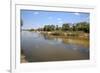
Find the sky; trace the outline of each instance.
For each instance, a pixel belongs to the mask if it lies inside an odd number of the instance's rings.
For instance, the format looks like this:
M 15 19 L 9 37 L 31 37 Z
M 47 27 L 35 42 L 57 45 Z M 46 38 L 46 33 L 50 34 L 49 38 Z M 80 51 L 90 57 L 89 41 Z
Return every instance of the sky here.
M 35 29 L 43 27 L 45 25 L 46 25 L 50 24 L 51 26 L 51 24 L 60 26 L 61 27 L 63 23 L 69 23 L 74 24 L 80 22 L 89 22 L 90 15 L 88 14 L 90 13 L 84 13 L 80 12 L 82 13 L 78 12 L 69 12 L 55 11 L 48 11 L 34 10 L 21 10 L 21 18 L 23 22 L 23 23 L 22 29 L 29 29 L 34 28 Z

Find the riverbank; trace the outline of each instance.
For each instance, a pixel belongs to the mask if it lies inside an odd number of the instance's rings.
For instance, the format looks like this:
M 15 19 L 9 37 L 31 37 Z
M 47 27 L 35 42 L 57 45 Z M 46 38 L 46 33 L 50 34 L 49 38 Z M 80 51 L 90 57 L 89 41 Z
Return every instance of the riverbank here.
M 51 39 L 52 40 L 53 38 L 53 41 L 55 37 L 56 39 L 54 40 L 58 40 L 64 42 L 62 43 L 66 43 L 69 44 L 67 43 L 71 44 L 69 43 L 74 44 L 84 45 L 85 47 L 89 47 L 89 33 L 79 32 L 61 32 L 63 31 L 57 32 L 52 31 L 54 32 L 43 32 L 45 31 L 41 32 L 41 34 L 45 36 L 47 39 Z
M 28 61 L 26 59 L 24 54 L 23 53 L 22 48 L 21 51 L 21 58 L 20 56 L 21 60 L 21 63 L 27 63 Z
M 21 63 L 27 63 L 27 62 L 24 55 L 21 55 Z
M 75 32 L 77 31 L 72 32 L 66 31 L 68 32 L 58 31 L 42 31 L 39 33 L 46 35 L 54 37 L 52 36 L 56 37 L 67 38 L 74 38 L 85 39 L 89 39 L 89 33 L 79 32 Z

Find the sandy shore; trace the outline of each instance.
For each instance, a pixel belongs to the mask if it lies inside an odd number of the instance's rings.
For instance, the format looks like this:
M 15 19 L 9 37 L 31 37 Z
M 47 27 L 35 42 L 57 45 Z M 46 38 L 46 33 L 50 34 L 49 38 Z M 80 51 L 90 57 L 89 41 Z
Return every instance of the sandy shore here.
M 21 55 L 21 63 L 26 63 L 28 61 L 26 60 L 24 55 Z

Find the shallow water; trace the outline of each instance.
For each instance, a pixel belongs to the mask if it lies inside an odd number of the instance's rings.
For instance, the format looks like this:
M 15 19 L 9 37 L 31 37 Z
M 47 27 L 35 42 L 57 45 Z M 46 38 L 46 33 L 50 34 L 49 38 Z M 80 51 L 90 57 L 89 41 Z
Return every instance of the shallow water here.
M 26 56 L 26 60 L 29 62 L 39 62 L 54 61 L 60 61 L 75 60 L 84 60 L 89 59 L 89 42 L 90 41 L 76 38 L 62 38 L 54 37 L 46 35 L 41 34 L 38 32 L 32 32 L 26 31 L 22 31 L 21 34 L 21 49 L 22 49 L 25 56 Z

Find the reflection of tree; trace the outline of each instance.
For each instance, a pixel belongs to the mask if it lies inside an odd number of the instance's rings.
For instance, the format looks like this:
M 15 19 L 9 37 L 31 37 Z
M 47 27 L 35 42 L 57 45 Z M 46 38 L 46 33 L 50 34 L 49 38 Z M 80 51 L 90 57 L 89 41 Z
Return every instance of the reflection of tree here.
M 48 35 L 47 34 L 43 34 L 43 36 L 45 40 L 49 39 Z
M 48 36 L 50 35 L 44 34 L 43 35 L 44 39 L 47 40 L 54 40 L 56 38 L 52 37 Z

